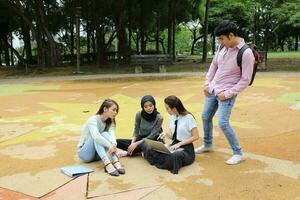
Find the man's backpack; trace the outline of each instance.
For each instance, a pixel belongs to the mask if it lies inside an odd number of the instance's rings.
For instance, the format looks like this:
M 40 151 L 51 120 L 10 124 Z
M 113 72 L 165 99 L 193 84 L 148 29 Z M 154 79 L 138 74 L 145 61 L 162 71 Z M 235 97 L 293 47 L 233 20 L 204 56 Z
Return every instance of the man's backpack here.
M 249 85 L 253 85 L 252 84 L 254 80 L 260 59 L 259 52 L 258 54 L 257 50 L 250 46 L 246 44 L 244 44 L 242 48 L 238 51 L 237 58 L 237 63 L 241 70 L 242 72 L 242 59 L 244 51 L 248 48 L 250 48 L 251 49 L 255 59 L 255 61 L 253 65 L 253 71 L 250 83 L 249 84 Z M 219 51 L 224 48 L 224 45 L 221 45 L 219 49 Z

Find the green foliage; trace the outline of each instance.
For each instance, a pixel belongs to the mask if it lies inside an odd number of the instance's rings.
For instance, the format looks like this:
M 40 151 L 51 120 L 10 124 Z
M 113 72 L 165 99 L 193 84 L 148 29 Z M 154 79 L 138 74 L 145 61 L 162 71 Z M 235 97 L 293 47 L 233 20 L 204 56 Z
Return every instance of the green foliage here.
M 290 52 L 270 52 L 268 55 L 269 58 L 283 58 L 296 59 L 300 59 L 300 52 L 294 52 L 288 51 Z
M 177 53 L 184 54 L 190 54 L 191 45 L 192 41 L 192 37 L 191 33 L 187 28 L 183 26 L 179 26 L 179 27 L 176 32 L 176 49 Z
M 109 45 L 118 46 L 122 39 L 119 33 L 114 40 L 109 41 L 111 35 L 119 31 L 120 26 L 125 30 L 123 34 L 123 41 L 129 42 L 128 36 L 130 31 L 132 35 L 132 46 L 133 53 L 136 48 L 136 41 L 141 47 L 141 33 L 144 33 L 146 44 L 146 50 L 151 51 L 156 51 L 156 34 L 159 34 L 160 45 L 159 47 L 162 54 L 161 42 L 166 50 L 168 45 L 169 11 L 169 3 L 175 3 L 176 28 L 175 41 L 176 53 L 184 53 L 191 52 L 192 43 L 196 44 L 195 48 L 196 54 L 200 54 L 203 41 L 200 37 L 203 33 L 202 27 L 199 25 L 192 28 L 182 25 L 192 21 L 199 22 L 203 27 L 205 16 L 205 8 L 206 0 L 124 0 L 120 1 L 104 0 L 43 0 L 39 1 L 31 0 L 20 0 L 18 1 L 9 0 L 0 2 L 0 57 L 4 58 L 3 45 L 7 39 L 6 35 L 12 32 L 22 40 L 24 37 L 23 28 L 28 25 L 21 13 L 26 14 L 32 26 L 36 29 L 41 28 L 43 50 L 49 50 L 47 31 L 51 33 L 56 42 L 61 54 L 66 54 L 70 53 L 71 45 L 71 31 L 74 20 L 74 13 L 72 8 L 80 6 L 82 8 L 81 19 L 81 34 L 80 45 L 83 52 L 87 52 L 87 32 L 90 30 L 91 40 L 103 39 L 104 43 L 96 44 L 97 53 L 101 55 L 101 51 L 105 51 Z M 227 19 L 235 22 L 239 27 L 240 35 L 244 37 L 246 41 L 253 41 L 258 45 L 261 50 L 266 49 L 273 51 L 281 51 L 294 50 L 296 38 L 300 36 L 300 0 L 210 0 L 210 7 L 208 16 L 209 26 L 209 34 L 212 36 L 214 28 L 222 20 Z M 37 39 L 31 29 L 31 38 L 33 55 L 37 55 Z M 46 19 L 45 27 L 37 27 L 38 15 L 42 11 Z M 42 2 L 42 9 L 38 12 L 36 2 Z M 17 5 L 16 2 L 20 2 L 21 8 L 17 8 L 8 5 Z M 20 48 L 19 54 L 24 54 L 23 48 Z M 209 41 L 209 52 L 213 43 Z M 97 38 L 96 33 L 102 35 Z M 103 47 L 97 49 L 97 45 Z M 119 18 L 123 16 L 122 20 Z

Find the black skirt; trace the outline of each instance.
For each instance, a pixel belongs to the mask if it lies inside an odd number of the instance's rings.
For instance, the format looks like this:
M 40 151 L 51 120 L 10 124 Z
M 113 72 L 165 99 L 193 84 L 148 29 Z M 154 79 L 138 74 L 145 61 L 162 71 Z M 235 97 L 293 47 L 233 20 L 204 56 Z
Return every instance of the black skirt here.
M 174 153 L 170 154 L 161 153 L 151 149 L 144 152 L 145 157 L 151 165 L 155 165 L 157 168 L 162 169 L 166 169 L 170 171 L 170 172 L 174 174 L 178 174 L 178 172 L 181 167 L 189 165 L 193 163 L 195 159 L 195 155 L 193 143 L 191 143 L 180 147 L 184 149 L 185 150 L 179 151 L 175 151 Z M 177 141 L 173 141 L 172 145 L 178 143 L 179 141 L 175 140 Z

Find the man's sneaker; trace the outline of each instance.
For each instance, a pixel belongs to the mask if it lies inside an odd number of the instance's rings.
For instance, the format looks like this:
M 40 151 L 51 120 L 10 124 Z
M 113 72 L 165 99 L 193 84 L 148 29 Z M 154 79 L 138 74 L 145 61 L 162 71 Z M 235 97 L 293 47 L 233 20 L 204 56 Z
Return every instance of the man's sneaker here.
M 238 164 L 245 160 L 244 156 L 242 155 L 233 155 L 231 158 L 226 161 L 227 164 L 232 165 Z
M 208 145 L 210 146 L 205 145 L 207 146 L 203 145 L 195 149 L 195 153 L 198 154 L 200 154 L 204 152 L 209 152 L 213 151 L 213 145 Z

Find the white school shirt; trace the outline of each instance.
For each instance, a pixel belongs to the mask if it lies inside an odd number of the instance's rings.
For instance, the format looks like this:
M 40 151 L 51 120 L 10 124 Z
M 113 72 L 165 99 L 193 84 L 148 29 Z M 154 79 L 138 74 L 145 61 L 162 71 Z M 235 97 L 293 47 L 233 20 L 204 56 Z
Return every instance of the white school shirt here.
M 171 131 L 171 134 L 172 138 L 175 130 L 175 121 L 177 118 L 177 140 L 182 141 L 183 141 L 192 137 L 192 129 L 196 127 L 197 127 L 197 125 L 196 121 L 192 115 L 191 114 L 187 114 L 185 115 L 181 115 L 175 116 L 177 115 L 171 115 L 170 118 L 170 123 L 169 127 Z

